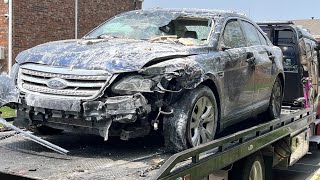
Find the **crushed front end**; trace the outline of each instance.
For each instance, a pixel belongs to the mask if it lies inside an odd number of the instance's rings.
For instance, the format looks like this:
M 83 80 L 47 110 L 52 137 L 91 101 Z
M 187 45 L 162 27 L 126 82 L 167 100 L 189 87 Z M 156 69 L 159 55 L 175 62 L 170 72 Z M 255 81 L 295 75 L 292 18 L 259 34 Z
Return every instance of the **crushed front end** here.
M 176 102 L 185 89 L 191 89 L 195 87 L 203 81 L 203 73 L 199 67 L 189 61 L 182 58 L 172 60 L 168 60 L 142 69 L 138 72 L 111 74 L 106 71 L 98 70 L 88 70 L 46 66 L 47 65 L 27 64 L 23 64 L 18 68 L 16 82 L 20 92 L 19 96 L 19 100 L 16 106 L 18 115 L 14 125 L 29 128 L 35 128 L 43 126 L 62 130 L 96 134 L 102 136 L 106 141 L 111 136 L 118 136 L 123 140 L 128 140 L 132 138 L 141 137 L 148 135 L 152 128 L 156 130 L 161 128 L 161 118 L 174 112 L 169 105 Z
M 149 134 L 149 128 L 141 128 L 141 119 L 145 119 L 151 111 L 151 106 L 146 98 L 139 92 L 128 95 L 116 95 L 110 92 L 111 85 L 118 75 L 112 75 L 105 71 L 97 70 L 88 70 L 70 69 L 31 64 L 25 64 L 18 69 L 17 85 L 20 92 L 19 103 L 17 103 L 18 116 L 15 122 L 16 125 L 26 127 L 35 127 L 43 125 L 54 128 L 66 130 L 85 132 L 102 135 L 106 141 L 109 135 L 114 136 L 119 136 L 126 141 L 133 136 L 127 136 L 132 131 L 138 131 L 141 136 Z M 125 127 L 130 123 L 130 128 Z

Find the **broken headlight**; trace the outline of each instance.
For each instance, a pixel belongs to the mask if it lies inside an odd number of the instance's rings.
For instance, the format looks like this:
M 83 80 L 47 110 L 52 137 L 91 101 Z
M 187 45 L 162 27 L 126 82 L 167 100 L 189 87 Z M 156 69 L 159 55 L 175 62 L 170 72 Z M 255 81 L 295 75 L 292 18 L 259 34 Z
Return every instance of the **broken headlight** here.
M 131 77 L 126 77 L 122 79 L 118 82 L 113 85 L 112 90 L 114 93 L 123 94 L 133 94 L 139 92 L 152 92 L 151 89 L 154 84 L 152 80 L 151 79 L 147 79 L 141 76 L 129 76 Z

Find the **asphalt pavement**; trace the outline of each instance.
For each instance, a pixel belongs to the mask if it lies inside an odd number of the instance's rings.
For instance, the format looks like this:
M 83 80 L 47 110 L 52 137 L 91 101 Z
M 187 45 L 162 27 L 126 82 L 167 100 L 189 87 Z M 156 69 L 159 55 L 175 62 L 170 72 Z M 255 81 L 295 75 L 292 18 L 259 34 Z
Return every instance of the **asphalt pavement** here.
M 287 170 L 274 170 L 273 173 L 273 179 L 276 180 L 304 180 L 308 179 L 312 180 L 316 180 L 320 179 L 320 150 L 318 150 L 316 146 L 311 146 L 310 148 L 310 152 L 297 162 L 291 167 Z

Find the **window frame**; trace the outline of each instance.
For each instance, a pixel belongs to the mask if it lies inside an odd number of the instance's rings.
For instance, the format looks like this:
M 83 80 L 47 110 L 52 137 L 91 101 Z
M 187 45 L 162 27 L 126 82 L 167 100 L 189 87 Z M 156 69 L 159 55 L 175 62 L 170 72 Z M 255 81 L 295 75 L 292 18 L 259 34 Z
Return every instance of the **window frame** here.
M 245 19 L 241 18 L 241 25 L 242 23 L 242 22 L 246 22 L 254 26 L 258 33 L 260 33 L 262 37 L 263 37 L 266 42 L 266 46 L 274 45 L 270 42 L 272 41 L 265 35 L 265 33 L 259 26 L 247 19 Z M 259 37 L 261 45 L 263 45 L 261 42 L 261 41 L 260 37 Z
M 246 35 L 244 33 L 241 21 L 241 18 L 237 17 L 230 17 L 226 19 L 223 24 L 223 29 L 222 27 L 221 33 L 219 37 L 218 48 L 218 50 L 222 50 L 222 39 L 225 39 L 223 38 L 225 31 L 225 29 L 229 22 L 232 21 L 237 21 L 239 23 L 241 31 L 246 42 L 245 41 L 246 46 L 244 47 L 248 47 L 248 43 Z M 245 48 L 243 47 L 238 47 L 236 48 L 232 48 L 230 49 Z
M 245 28 L 244 29 L 245 23 L 249 23 L 248 24 L 253 26 L 251 27 L 254 27 L 256 34 L 260 44 L 258 45 L 250 45 L 249 41 L 248 38 L 249 40 L 247 33 L 244 33 L 247 39 L 247 43 L 249 47 L 252 46 L 260 46 L 265 44 L 262 44 L 261 39 L 259 35 L 259 33 L 261 34 L 263 38 L 265 38 L 260 32 L 254 24 L 250 22 L 245 20 L 241 20 L 241 27 L 242 25 L 244 30 Z M 267 41 L 265 40 L 266 41 L 266 45 L 268 45 Z

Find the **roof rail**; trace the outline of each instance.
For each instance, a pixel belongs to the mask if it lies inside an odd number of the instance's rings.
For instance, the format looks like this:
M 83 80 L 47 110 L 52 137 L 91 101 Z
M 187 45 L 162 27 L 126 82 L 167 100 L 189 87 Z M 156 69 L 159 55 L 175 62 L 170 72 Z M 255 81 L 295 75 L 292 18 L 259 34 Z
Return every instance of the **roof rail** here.
M 261 22 L 257 22 L 258 25 L 270 25 L 268 26 L 277 25 L 275 26 L 280 25 L 293 25 L 294 24 L 293 21 L 263 21 Z

